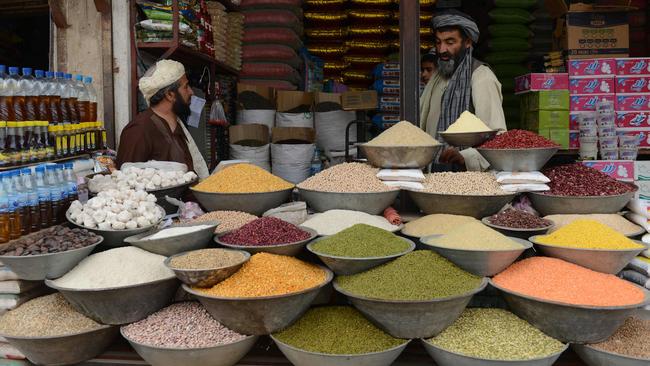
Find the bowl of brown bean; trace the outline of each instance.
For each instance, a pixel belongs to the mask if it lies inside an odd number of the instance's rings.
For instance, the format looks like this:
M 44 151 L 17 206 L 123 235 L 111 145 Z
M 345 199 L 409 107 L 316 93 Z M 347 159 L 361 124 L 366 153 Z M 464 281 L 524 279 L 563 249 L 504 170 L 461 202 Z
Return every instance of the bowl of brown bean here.
M 605 196 L 565 196 L 531 192 L 529 195 L 534 208 L 539 211 L 542 215 L 569 214 L 611 214 L 620 212 L 634 196 L 636 189 L 632 191 L 621 194 Z
M 251 254 L 254 254 L 262 252 L 288 256 L 295 256 L 299 254 L 307 244 L 318 236 L 317 232 L 311 229 L 304 227 L 300 227 L 300 229 L 310 235 L 305 239 L 286 243 L 276 244 L 261 244 L 257 245 L 247 244 L 235 244 L 227 243 L 222 240 L 224 236 L 231 234 L 229 233 L 223 234 L 215 237 L 214 241 L 221 246 L 232 249 L 245 251 Z
M 240 250 L 224 249 L 218 248 L 216 249 L 207 249 L 184 252 L 171 256 L 164 261 L 165 266 L 174 272 L 177 278 L 189 286 L 206 287 L 210 287 L 224 280 L 229 277 L 240 269 L 244 263 L 250 259 L 250 253 Z
M 492 220 L 493 216 L 488 216 L 481 220 L 483 224 L 498 231 L 507 236 L 517 238 L 523 239 L 527 239 L 533 236 L 539 235 L 543 235 L 552 230 L 555 225 L 551 222 L 545 226 L 541 226 L 534 228 L 519 228 L 506 226 L 502 225 L 494 224 Z
M 477 150 L 490 164 L 492 169 L 499 171 L 518 172 L 539 171 L 559 149 L 559 147 L 543 147 L 515 149 L 506 149 L 484 148 L 478 147 Z
M 586 364 L 590 366 L 607 366 L 611 365 L 622 366 L 647 366 L 650 362 L 649 358 L 634 357 L 598 349 L 590 345 L 574 344 L 571 347 Z

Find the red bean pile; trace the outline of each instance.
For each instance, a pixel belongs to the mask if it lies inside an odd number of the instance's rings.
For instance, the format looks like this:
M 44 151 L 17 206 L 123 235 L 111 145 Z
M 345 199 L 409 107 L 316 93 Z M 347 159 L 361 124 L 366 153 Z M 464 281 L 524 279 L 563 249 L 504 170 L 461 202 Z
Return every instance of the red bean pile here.
M 305 240 L 311 237 L 309 233 L 292 224 L 277 218 L 271 217 L 262 217 L 251 222 L 232 232 L 220 237 L 220 241 L 228 244 L 248 246 L 262 246 L 284 244 Z
M 480 146 L 480 148 L 493 149 L 511 149 L 534 148 L 558 147 L 559 145 L 552 141 L 539 135 L 529 131 L 514 129 L 498 135 L 493 139 L 486 142 Z
M 581 164 L 576 163 L 574 164 L 561 165 L 545 169 L 541 172 L 552 181 L 547 185 L 552 189 L 544 193 L 549 195 L 570 196 L 606 196 L 619 195 L 637 190 L 635 186 L 617 180 L 604 173 Z
M 554 224 L 549 220 L 544 219 L 525 211 L 514 209 L 508 209 L 490 217 L 488 220 L 491 224 L 509 228 L 526 229 L 546 228 Z

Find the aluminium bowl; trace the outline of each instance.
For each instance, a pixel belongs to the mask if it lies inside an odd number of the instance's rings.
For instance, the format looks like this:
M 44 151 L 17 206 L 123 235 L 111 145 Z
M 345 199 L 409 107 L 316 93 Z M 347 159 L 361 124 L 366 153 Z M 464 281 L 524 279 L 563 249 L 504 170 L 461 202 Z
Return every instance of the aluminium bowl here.
M 309 233 L 311 235 L 307 239 L 295 242 L 281 244 L 267 245 L 241 245 L 225 243 L 219 239 L 228 233 L 214 237 L 214 241 L 221 246 L 231 249 L 242 250 L 250 253 L 251 255 L 262 252 L 288 256 L 295 256 L 301 253 L 306 244 L 308 243 L 318 236 L 317 232 L 311 229 L 303 227 L 299 227 L 300 229 Z
M 189 187 L 195 185 L 198 181 L 197 177 L 190 182 L 167 187 L 154 190 L 147 190 L 147 192 L 154 195 L 157 199 L 156 203 L 162 207 L 165 210 L 166 214 L 173 214 L 178 211 L 179 207 L 168 202 L 165 198 L 166 196 L 177 199 L 182 199 L 183 195 L 188 191 Z
M 386 169 L 421 169 L 427 167 L 434 159 L 443 145 L 415 146 L 377 146 L 366 144 L 360 145 L 361 150 L 367 158 L 369 163 L 376 167 Z
M 191 253 L 191 251 L 180 253 L 167 258 L 164 262 L 165 266 L 174 272 L 177 278 L 182 282 L 190 286 L 203 287 L 211 287 L 229 277 L 240 269 L 250 258 L 251 254 L 245 251 L 228 249 L 223 249 L 223 250 L 240 253 L 242 256 L 242 260 L 231 265 L 217 268 L 203 269 L 184 269 L 172 267 L 170 263 L 172 259 L 178 257 Z
M 220 224 L 216 221 L 209 221 L 207 222 L 189 223 L 177 225 L 163 229 L 154 229 L 149 231 L 125 238 L 124 242 L 147 251 L 153 253 L 165 256 L 171 256 L 183 252 L 204 248 L 209 245 L 214 235 L 214 229 Z M 197 231 L 158 239 L 144 240 L 145 238 L 165 229 L 180 227 L 191 227 L 200 225 L 208 225 L 208 227 Z
M 308 206 L 317 212 L 323 212 L 336 209 L 360 211 L 373 215 L 381 215 L 385 209 L 393 204 L 399 194 L 400 189 L 378 192 L 366 192 L 362 193 L 346 192 L 347 193 L 318 191 L 299 188 L 299 192 L 302 199 L 306 201 Z
M 640 358 L 628 356 L 594 348 L 590 345 L 583 345 L 575 344 L 571 347 L 579 357 L 589 366 L 645 366 L 650 365 L 650 358 Z
M 478 146 L 491 139 L 495 137 L 498 131 L 494 130 L 493 131 L 479 132 L 452 133 L 444 132 L 439 133 L 440 137 L 451 146 L 464 147 L 474 147 Z
M 469 216 L 479 219 L 486 216 L 490 216 L 498 212 L 507 204 L 513 200 L 516 194 L 491 195 L 467 195 L 447 194 L 431 193 L 420 191 L 408 190 L 409 195 L 415 202 L 418 207 L 426 214 L 449 214 Z
M 487 216 L 481 220 L 483 224 L 507 236 L 517 238 L 528 240 L 528 238 L 538 235 L 542 235 L 546 234 L 554 228 L 555 224 L 552 223 L 551 225 L 545 227 L 533 228 L 514 228 L 497 225 L 490 223 L 489 218 L 490 220 L 491 216 Z
M 477 150 L 490 164 L 492 169 L 499 171 L 514 172 L 524 172 L 539 171 L 559 149 L 559 147 L 532 148 L 512 149 L 502 149 L 484 148 L 478 147 Z
M 610 196 L 562 196 L 539 193 L 532 192 L 528 193 L 534 208 L 544 216 L 559 214 L 612 214 L 617 213 L 623 209 L 634 196 L 636 191 L 628 192 L 623 194 Z
M 277 207 L 289 201 L 293 188 L 270 192 L 252 193 L 216 193 L 199 191 L 192 187 L 190 189 L 202 207 L 209 211 L 221 211 L 226 210 L 246 212 L 260 217 L 264 212 Z

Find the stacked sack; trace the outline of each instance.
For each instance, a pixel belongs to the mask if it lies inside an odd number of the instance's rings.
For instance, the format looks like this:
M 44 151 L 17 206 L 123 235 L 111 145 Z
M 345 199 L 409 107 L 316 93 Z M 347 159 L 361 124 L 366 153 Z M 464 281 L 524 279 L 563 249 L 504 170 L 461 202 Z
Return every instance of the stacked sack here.
M 341 83 L 343 82 L 342 73 L 350 66 L 342 59 L 347 49 L 345 43 L 349 34 L 347 23 L 348 16 L 346 10 L 347 0 L 304 0 L 305 14 L 305 34 L 307 50 L 313 55 L 323 60 L 323 71 L 325 79 L 331 79 Z
M 242 52 L 243 63 L 240 75 L 240 80 L 248 84 L 267 86 L 280 90 L 296 90 L 302 83 L 302 78 L 299 72 L 300 66 L 300 59 L 296 53 L 302 46 L 302 36 L 303 32 L 301 0 L 243 0 L 241 6 L 242 13 L 244 18 L 244 32 Z
M 171 8 L 150 2 L 138 4 L 138 6 L 146 18 L 136 24 L 136 37 L 139 42 L 167 42 L 173 40 L 173 17 Z M 198 18 L 193 8 L 186 6 L 180 6 L 179 24 L 178 22 L 180 42 L 183 46 L 199 50 L 198 36 L 199 30 Z
M 236 12 L 227 13 L 227 32 L 228 36 L 226 39 L 226 64 L 237 70 L 241 70 L 242 64 L 242 54 L 243 50 L 242 45 L 242 40 L 244 33 L 244 17 L 242 13 Z
M 225 63 L 226 61 L 226 43 L 229 35 L 228 28 L 228 18 L 225 7 L 221 3 L 215 2 L 210 2 L 207 6 L 207 10 L 210 16 L 212 26 L 214 49 L 214 56 L 216 60 Z
M 275 125 L 276 109 L 272 89 L 265 87 L 249 86 L 242 84 L 238 85 L 236 124 L 260 124 L 266 126 L 270 132 Z
M 428 53 L 431 49 L 435 47 L 434 37 L 432 25 L 432 21 L 436 5 L 436 1 L 430 0 L 419 1 L 420 7 L 420 47 L 422 53 Z M 398 52 L 400 47 L 400 41 L 399 37 L 400 33 L 399 24 L 399 0 L 395 0 L 396 7 L 392 17 L 390 26 L 389 27 L 389 34 L 392 39 L 392 45 L 393 51 Z M 438 3 L 438 10 L 444 10 Z M 457 4 L 448 4 L 452 6 Z
M 619 275 L 622 278 L 646 288 L 650 290 L 650 250 L 644 250 L 640 255 L 633 259 Z M 630 211 L 626 216 L 629 220 L 645 229 L 648 233 L 643 236 L 642 240 L 646 245 L 650 245 L 650 202 L 642 199 L 634 199 L 629 203 L 627 207 Z M 645 308 L 650 311 L 650 304 Z
M 392 126 L 400 121 L 400 63 L 384 63 L 377 66 L 374 71 L 375 82 L 372 87 L 377 91 L 379 99 L 379 112 L 373 118 L 373 123 L 382 131 Z
M 314 118 L 316 133 L 316 140 L 317 146 L 328 157 L 330 161 L 335 161 L 335 158 L 345 155 L 345 138 L 347 125 L 356 119 L 356 113 L 353 111 L 344 111 L 340 99 L 340 94 L 319 94 L 320 99 L 316 101 L 315 107 Z M 350 128 L 349 141 L 357 141 L 357 128 L 354 126 Z M 324 96 L 329 96 L 330 100 L 325 100 Z

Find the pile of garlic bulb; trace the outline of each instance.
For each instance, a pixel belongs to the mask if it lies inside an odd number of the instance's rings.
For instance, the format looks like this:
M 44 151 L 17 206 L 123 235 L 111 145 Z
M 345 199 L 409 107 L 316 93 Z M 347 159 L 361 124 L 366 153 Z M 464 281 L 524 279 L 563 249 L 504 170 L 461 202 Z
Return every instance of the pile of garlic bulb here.
M 123 170 L 116 170 L 110 175 L 97 175 L 90 179 L 88 183 L 88 187 L 91 192 L 95 193 L 113 189 L 122 189 L 129 188 L 137 191 L 142 190 L 151 191 L 189 183 L 196 179 L 197 175 L 193 172 L 187 172 L 147 168 L 143 169 L 135 167 L 129 167 Z
M 70 218 L 76 223 L 90 229 L 111 230 L 119 230 L 143 228 L 156 224 L 163 218 L 164 212 L 156 203 L 156 197 L 142 190 L 123 189 L 119 190 L 112 189 L 100 192 L 96 197 L 90 199 L 84 204 L 77 200 L 72 203 L 68 211 Z

